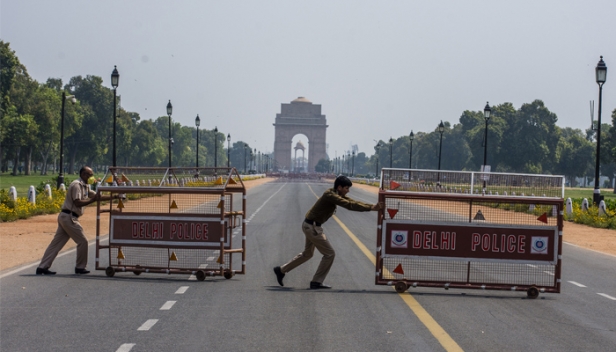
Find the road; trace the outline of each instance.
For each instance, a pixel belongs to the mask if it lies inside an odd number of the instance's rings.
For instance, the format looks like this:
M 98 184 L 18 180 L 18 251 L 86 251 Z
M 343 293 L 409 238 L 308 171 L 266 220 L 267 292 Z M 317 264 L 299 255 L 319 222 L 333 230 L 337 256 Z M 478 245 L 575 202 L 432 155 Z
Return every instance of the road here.
M 325 283 L 333 286 L 332 290 L 308 290 L 309 283 L 320 259 L 320 255 L 286 275 L 283 287 L 278 286 L 272 268 L 286 262 L 303 249 L 304 241 L 300 226 L 305 213 L 329 184 L 272 182 L 248 190 L 247 273 L 229 279 L 208 277 L 203 282 L 192 280 L 186 275 L 116 273 L 111 279 L 101 270 L 82 276 L 72 274 L 76 254 L 72 250 L 57 258 L 52 269 L 59 272 L 54 276 L 35 276 L 35 264 L 0 273 L 0 351 L 371 351 L 529 351 L 616 351 L 616 258 L 569 245 L 564 245 L 562 294 L 542 294 L 534 301 L 521 292 L 417 288 L 398 295 L 391 287 L 374 285 L 374 265 L 368 256 L 374 253 L 376 239 L 376 212 L 358 213 L 339 208 L 333 218 L 323 227 L 337 253 L 334 265 Z M 376 201 L 375 194 L 352 188 L 349 197 L 371 203 Z M 90 268 L 94 268 L 94 246 L 90 246 Z

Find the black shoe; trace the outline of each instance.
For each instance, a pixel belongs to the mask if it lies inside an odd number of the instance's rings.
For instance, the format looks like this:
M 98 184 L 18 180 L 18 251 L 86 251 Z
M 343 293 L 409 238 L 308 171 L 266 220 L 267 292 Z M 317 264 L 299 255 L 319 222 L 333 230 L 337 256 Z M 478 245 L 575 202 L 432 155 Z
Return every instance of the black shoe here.
M 323 283 L 315 282 L 310 282 L 310 289 L 331 289 L 332 287 L 332 286 L 321 284 Z
M 85 269 L 86 268 L 78 269 L 80 268 L 75 268 L 75 274 L 87 274 L 91 272 Z
M 50 269 L 41 268 L 37 268 L 36 271 L 36 275 L 54 275 L 57 273 L 53 271 L 48 270 Z
M 275 267 L 273 268 L 275 269 L 273 269 L 277 277 L 277 280 L 280 286 L 284 286 L 283 281 L 283 277 L 284 279 L 285 274 L 281 272 L 281 270 L 279 266 Z

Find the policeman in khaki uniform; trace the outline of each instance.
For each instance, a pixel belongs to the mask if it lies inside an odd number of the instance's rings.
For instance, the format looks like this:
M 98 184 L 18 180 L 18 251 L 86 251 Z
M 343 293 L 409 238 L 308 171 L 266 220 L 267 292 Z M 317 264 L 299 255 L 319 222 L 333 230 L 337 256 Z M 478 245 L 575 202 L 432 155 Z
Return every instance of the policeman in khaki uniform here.
M 274 269 L 279 285 L 283 286 L 283 279 L 286 273 L 290 271 L 309 260 L 313 255 L 315 247 L 323 256 L 318 268 L 310 284 L 310 289 L 321 289 L 330 288 L 332 287 L 323 283 L 333 263 L 335 255 L 335 251 L 326 237 L 321 226 L 336 212 L 336 206 L 340 206 L 352 211 L 379 211 L 383 206 L 382 202 L 374 205 L 356 201 L 346 196 L 352 184 L 351 180 L 344 176 L 338 176 L 334 183 L 334 187 L 325 191 L 323 194 L 306 214 L 305 219 L 302 223 L 302 230 L 306 239 L 304 251 L 295 256 L 291 261 L 281 266 L 276 266 Z
M 79 218 L 83 213 L 83 207 L 92 203 L 100 199 L 101 201 L 111 200 L 112 196 L 102 196 L 89 189 L 89 185 L 95 182 L 92 169 L 88 165 L 81 168 L 79 173 L 80 177 L 72 182 L 68 188 L 61 212 L 58 217 L 58 227 L 55 235 L 45 252 L 41 262 L 36 270 L 36 275 L 53 275 L 57 273 L 49 270 L 57 255 L 70 238 L 77 244 L 75 274 L 88 274 L 89 270 L 86 270 L 88 251 L 88 241 L 84 234 L 82 226 L 79 222 Z

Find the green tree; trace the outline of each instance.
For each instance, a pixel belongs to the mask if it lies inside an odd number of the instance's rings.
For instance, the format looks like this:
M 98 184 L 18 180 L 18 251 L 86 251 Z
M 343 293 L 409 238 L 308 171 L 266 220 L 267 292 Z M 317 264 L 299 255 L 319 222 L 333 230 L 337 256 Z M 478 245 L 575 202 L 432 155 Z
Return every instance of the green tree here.
M 163 164 L 167 155 L 167 149 L 166 138 L 164 139 L 160 136 L 154 124 L 151 120 L 143 120 L 136 126 L 133 137 L 131 140 L 130 166 L 159 166 Z
M 512 121 L 509 121 L 507 128 L 504 132 L 501 152 L 507 156 L 509 170 L 505 171 L 536 173 L 546 172 L 553 169 L 554 164 L 557 162 L 556 157 L 557 146 L 560 135 L 559 130 L 555 124 L 557 120 L 557 116 L 546 108 L 544 104 L 541 100 L 536 100 L 529 104 L 525 104 L 520 108 Z
M 68 173 L 75 173 L 75 162 L 92 164 L 96 160 L 102 160 L 110 166 L 112 159 L 113 108 L 118 108 L 113 106 L 113 90 L 102 86 L 102 77 L 89 75 L 84 78 L 80 76 L 76 76 L 71 79 L 65 88 L 70 94 L 74 94 L 80 103 L 82 120 L 80 125 L 75 126 L 76 133 L 65 139 L 65 145 L 68 149 L 68 154 L 65 150 L 69 162 Z M 65 120 L 65 134 L 68 122 Z
M 320 159 L 315 166 L 315 171 L 321 173 L 328 173 L 330 168 L 330 161 L 326 159 Z
M 585 176 L 591 167 L 594 153 L 592 143 L 585 138 L 585 133 L 578 129 L 563 128 L 557 147 L 557 152 L 558 160 L 555 171 L 560 174 L 565 175 L 571 182 L 571 186 L 575 186 L 575 178 Z

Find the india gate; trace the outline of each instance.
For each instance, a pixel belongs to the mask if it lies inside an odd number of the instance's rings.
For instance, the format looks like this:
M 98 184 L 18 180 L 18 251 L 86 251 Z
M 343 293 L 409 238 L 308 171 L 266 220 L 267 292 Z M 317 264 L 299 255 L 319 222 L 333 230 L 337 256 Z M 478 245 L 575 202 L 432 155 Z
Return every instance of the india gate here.
M 328 126 L 326 122 L 326 116 L 321 114 L 321 105 L 314 104 L 303 97 L 299 97 L 288 104 L 281 104 L 281 113 L 276 115 L 276 119 L 274 124 L 275 128 L 274 157 L 276 162 L 275 169 L 280 170 L 292 170 L 292 138 L 298 134 L 304 134 L 308 139 L 308 172 L 315 172 L 315 167 L 320 159 L 327 159 L 326 148 L 326 130 Z

